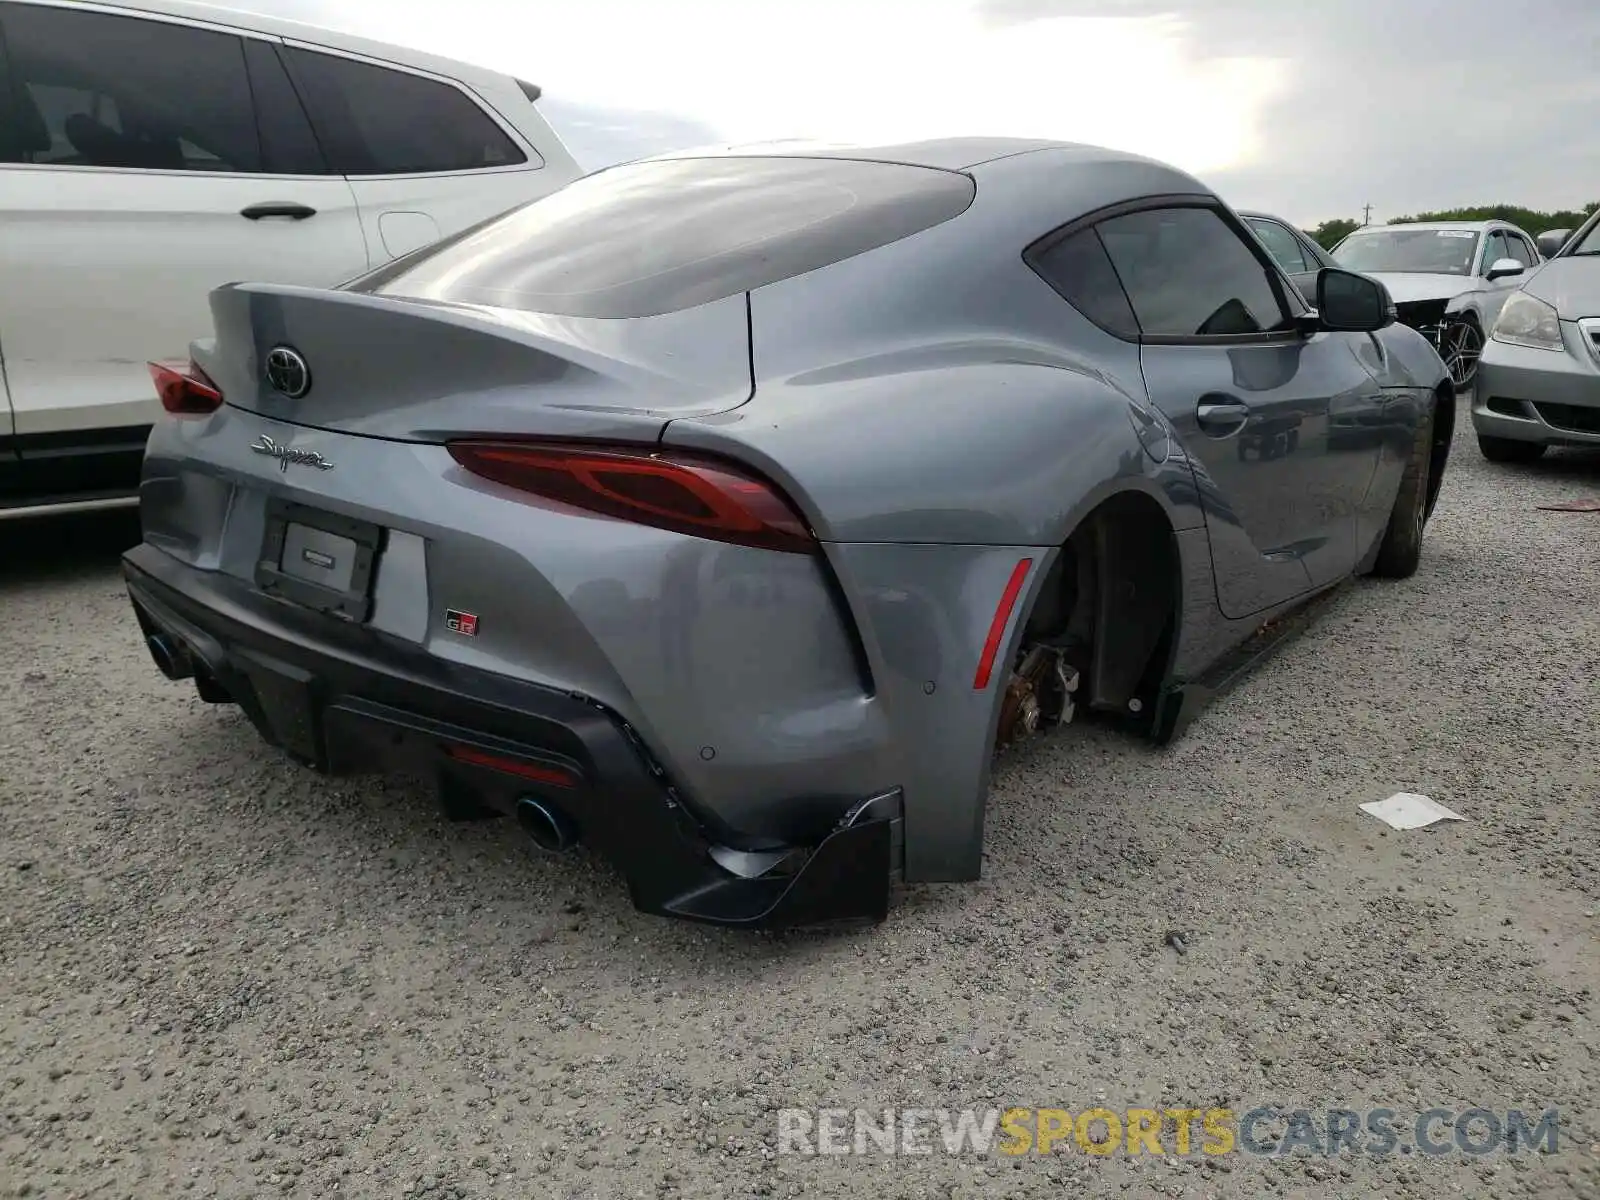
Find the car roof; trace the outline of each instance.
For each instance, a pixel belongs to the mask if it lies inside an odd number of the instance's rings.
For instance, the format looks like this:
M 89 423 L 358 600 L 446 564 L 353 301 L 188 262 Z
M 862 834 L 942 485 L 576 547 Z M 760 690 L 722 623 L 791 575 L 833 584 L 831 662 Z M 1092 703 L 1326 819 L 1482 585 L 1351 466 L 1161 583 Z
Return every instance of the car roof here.
M 979 220 L 999 220 L 1000 228 L 1033 240 L 1069 222 L 1117 204 L 1153 197 L 1187 196 L 1215 200 L 1215 193 L 1200 181 L 1171 164 L 1137 154 L 1085 143 L 1008 137 L 955 137 L 903 142 L 866 144 L 799 140 L 703 146 L 671 151 L 605 170 L 628 170 L 645 163 L 717 159 L 805 158 L 935 169 L 970 176 L 978 185 L 972 212 L 992 214 Z M 966 229 L 974 228 L 970 217 L 959 224 Z
M 996 160 L 1047 151 L 1065 151 L 1083 160 L 1097 162 L 1153 163 L 1150 159 L 1138 155 L 1083 143 L 998 136 L 971 136 L 869 144 L 796 139 L 764 142 L 715 144 L 662 153 L 651 157 L 656 161 L 690 158 L 792 156 L 892 163 L 956 171 L 964 171 Z
M 1355 236 L 1365 231 L 1378 231 L 1401 228 L 1422 230 L 1435 229 L 1447 229 L 1468 230 L 1480 232 L 1497 228 L 1518 228 L 1512 223 L 1496 219 L 1478 221 L 1406 221 L 1395 224 L 1375 225 L 1359 227 L 1348 236 Z
M 1279 215 L 1259 210 L 1252 210 L 1240 209 L 1236 211 L 1238 216 L 1248 219 L 1261 219 L 1273 221 L 1301 233 L 1306 232 L 1287 219 Z
M 480 81 L 509 79 L 508 75 L 461 61 L 304 22 L 250 10 L 244 6 L 252 0 L 241 0 L 238 6 L 226 6 L 194 0 L 72 0 L 67 4 L 57 0 L 34 0 L 66 8 L 162 17 L 241 32 L 252 32 L 344 52 L 469 83 Z

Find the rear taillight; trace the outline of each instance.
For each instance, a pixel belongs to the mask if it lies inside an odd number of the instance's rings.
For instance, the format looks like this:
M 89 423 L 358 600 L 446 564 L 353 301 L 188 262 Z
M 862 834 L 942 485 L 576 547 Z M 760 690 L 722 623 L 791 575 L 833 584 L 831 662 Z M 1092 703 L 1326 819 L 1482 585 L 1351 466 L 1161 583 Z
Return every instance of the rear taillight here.
M 162 405 L 166 412 L 178 415 L 204 415 L 216 411 L 223 402 L 222 393 L 200 368 L 191 361 L 184 367 L 152 362 L 149 369 Z
M 652 526 L 765 549 L 799 553 L 816 553 L 817 542 L 803 519 L 773 485 L 726 464 L 689 456 L 629 449 L 490 441 L 455 441 L 447 446 L 453 458 L 468 471 L 512 488 L 597 513 Z

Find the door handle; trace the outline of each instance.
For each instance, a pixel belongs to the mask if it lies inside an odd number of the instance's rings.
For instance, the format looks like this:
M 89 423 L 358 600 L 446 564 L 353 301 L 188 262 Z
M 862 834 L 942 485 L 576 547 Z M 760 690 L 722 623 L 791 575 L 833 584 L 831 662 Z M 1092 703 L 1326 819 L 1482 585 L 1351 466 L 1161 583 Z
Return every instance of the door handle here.
M 1214 436 L 1226 436 L 1243 427 L 1251 415 L 1249 406 L 1239 401 L 1221 397 L 1208 397 L 1201 398 L 1196 410 L 1197 422 L 1203 431 Z
M 242 209 L 240 215 L 251 220 L 258 220 L 271 217 L 286 217 L 295 220 L 302 220 L 316 215 L 316 210 L 306 205 L 294 202 L 264 202 L 252 205 Z

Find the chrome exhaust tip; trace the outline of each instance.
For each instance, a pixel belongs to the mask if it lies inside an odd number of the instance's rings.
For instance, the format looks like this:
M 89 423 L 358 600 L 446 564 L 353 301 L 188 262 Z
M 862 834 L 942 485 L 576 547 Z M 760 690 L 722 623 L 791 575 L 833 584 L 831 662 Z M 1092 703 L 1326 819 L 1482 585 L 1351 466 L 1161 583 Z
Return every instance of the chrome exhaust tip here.
M 182 680 L 190 677 L 194 673 L 186 654 L 180 645 L 170 640 L 164 634 L 151 634 L 147 639 L 147 645 L 153 660 L 163 675 L 170 680 Z
M 551 855 L 563 854 L 576 847 L 580 834 L 574 822 L 558 807 L 540 798 L 525 795 L 517 804 L 516 815 L 519 823 L 540 850 Z

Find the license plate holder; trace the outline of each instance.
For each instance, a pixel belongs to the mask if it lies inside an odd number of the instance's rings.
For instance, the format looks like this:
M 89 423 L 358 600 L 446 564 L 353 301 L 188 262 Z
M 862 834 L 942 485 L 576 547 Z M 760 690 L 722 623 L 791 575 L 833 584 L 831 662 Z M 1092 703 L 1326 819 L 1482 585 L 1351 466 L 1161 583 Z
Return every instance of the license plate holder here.
M 267 506 L 262 546 L 255 570 L 255 582 L 263 592 L 358 624 L 369 620 L 372 607 L 372 584 L 385 530 L 377 525 L 274 497 Z

